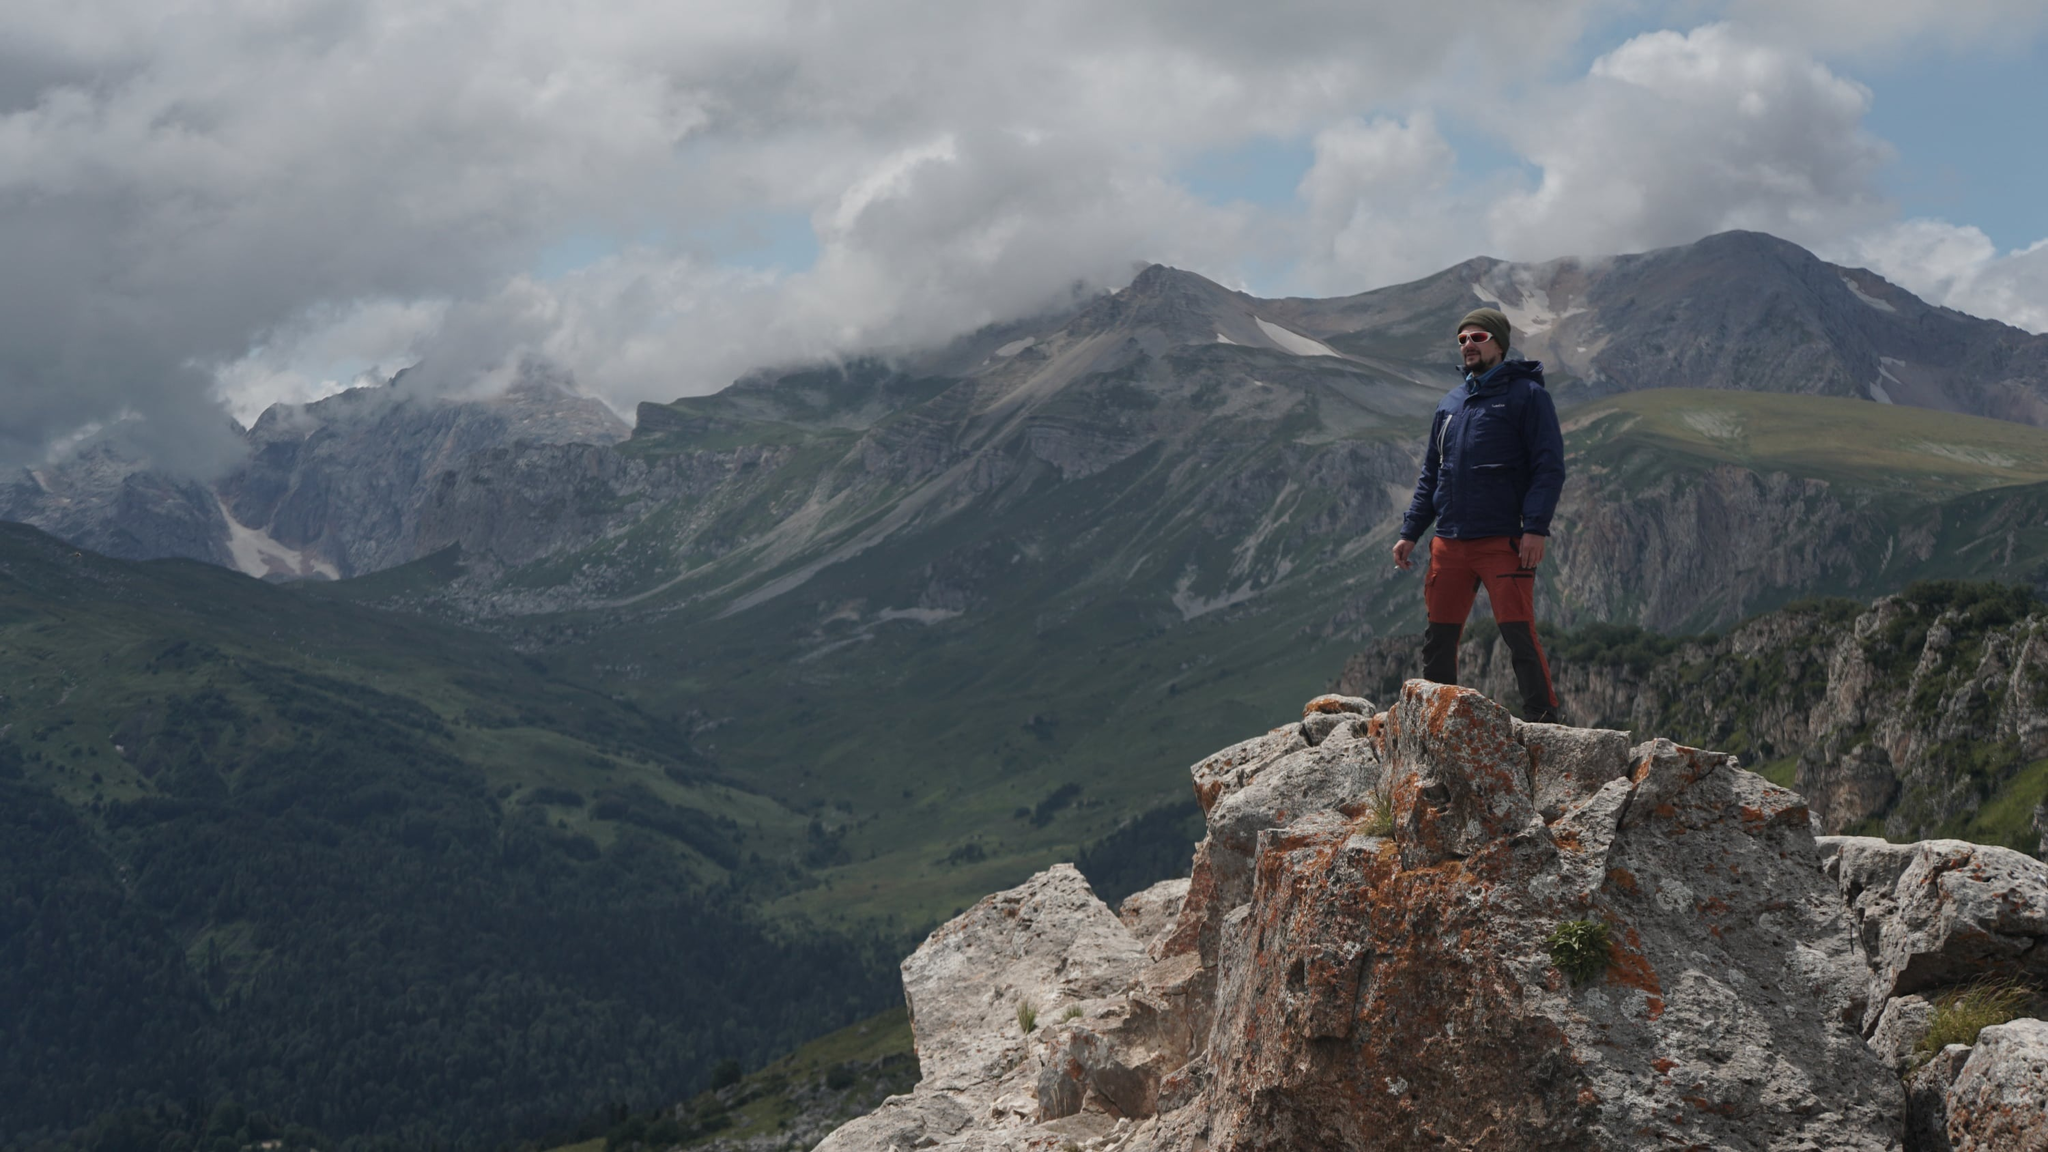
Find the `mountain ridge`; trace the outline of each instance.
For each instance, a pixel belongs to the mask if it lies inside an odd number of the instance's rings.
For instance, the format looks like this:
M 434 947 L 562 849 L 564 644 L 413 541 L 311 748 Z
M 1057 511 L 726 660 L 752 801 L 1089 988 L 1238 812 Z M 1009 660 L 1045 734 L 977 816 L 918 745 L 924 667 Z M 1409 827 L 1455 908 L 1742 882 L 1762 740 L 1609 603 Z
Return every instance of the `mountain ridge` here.
M 1040 319 L 1002 325 L 890 366 L 881 361 L 753 374 L 714 396 L 639 407 L 633 432 L 643 436 L 697 427 L 696 436 L 744 440 L 776 435 L 762 421 L 868 429 L 951 381 L 968 386 L 957 399 L 980 416 L 959 429 L 966 445 L 999 433 L 1002 418 L 1036 409 L 1076 379 L 1111 374 L 1175 348 L 1189 354 L 1208 344 L 1247 350 L 1238 371 L 1255 377 L 1266 355 L 1321 362 L 1360 411 L 1324 420 L 1340 436 L 1421 414 L 1423 396 L 1456 378 L 1439 333 L 1469 306 L 1497 304 L 1517 322 L 1517 346 L 1545 361 L 1562 407 L 1621 392 L 1678 385 L 1860 397 L 2037 424 L 2048 421 L 2048 339 L 1923 303 L 1865 270 L 1838 267 L 1766 234 L 1735 232 L 1641 254 L 1520 265 L 1481 256 L 1417 281 L 1336 298 L 1261 300 L 1184 271 L 1151 264 L 1126 287 Z M 628 432 L 594 401 L 572 399 L 567 381 L 530 364 L 505 398 L 423 407 L 413 419 L 325 437 L 295 433 L 307 420 L 342 431 L 367 394 L 357 390 L 306 407 L 273 407 L 249 432 L 253 458 L 221 483 L 218 511 L 188 484 L 154 476 L 107 475 L 109 462 L 88 460 L 17 481 L 0 501 L 0 516 L 31 521 L 129 559 L 172 553 L 278 575 L 359 574 L 416 559 L 446 542 L 413 540 L 411 515 L 443 475 L 477 453 L 515 443 L 608 443 Z M 846 382 L 923 381 L 910 395 L 843 396 L 825 412 L 803 412 L 774 381 L 833 374 Z M 516 416 L 488 428 L 415 426 L 559 391 L 550 417 Z

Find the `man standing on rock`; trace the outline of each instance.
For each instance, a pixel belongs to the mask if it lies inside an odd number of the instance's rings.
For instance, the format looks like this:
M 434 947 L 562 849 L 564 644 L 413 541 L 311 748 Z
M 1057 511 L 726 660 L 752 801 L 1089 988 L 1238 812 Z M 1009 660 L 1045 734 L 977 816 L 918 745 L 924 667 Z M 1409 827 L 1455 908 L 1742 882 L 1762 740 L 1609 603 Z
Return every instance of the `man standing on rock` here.
M 1459 642 L 1478 589 L 1483 584 L 1500 631 L 1509 648 L 1527 720 L 1558 723 L 1558 705 L 1544 653 L 1535 632 L 1533 594 L 1535 571 L 1544 557 L 1551 520 L 1565 477 L 1562 432 L 1538 362 L 1506 359 L 1511 335 L 1508 319 L 1499 309 L 1479 308 L 1461 319 L 1456 335 L 1466 376 L 1436 408 L 1414 497 L 1392 554 L 1396 566 L 1408 570 L 1414 545 L 1435 521 L 1424 594 L 1429 622 L 1424 645 L 1424 679 L 1455 685 Z

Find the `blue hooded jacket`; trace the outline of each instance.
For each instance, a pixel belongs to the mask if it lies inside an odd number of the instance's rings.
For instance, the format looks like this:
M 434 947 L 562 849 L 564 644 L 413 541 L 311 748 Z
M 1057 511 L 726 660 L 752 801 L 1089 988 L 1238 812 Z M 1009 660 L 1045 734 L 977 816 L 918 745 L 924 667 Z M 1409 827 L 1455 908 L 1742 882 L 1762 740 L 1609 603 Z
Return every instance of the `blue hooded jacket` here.
M 1544 386 L 1540 361 L 1510 360 L 1452 389 L 1436 408 L 1415 494 L 1400 531 L 1403 539 L 1418 540 L 1434 521 L 1439 536 L 1455 539 L 1547 534 L 1565 477 L 1563 443 L 1555 407 Z

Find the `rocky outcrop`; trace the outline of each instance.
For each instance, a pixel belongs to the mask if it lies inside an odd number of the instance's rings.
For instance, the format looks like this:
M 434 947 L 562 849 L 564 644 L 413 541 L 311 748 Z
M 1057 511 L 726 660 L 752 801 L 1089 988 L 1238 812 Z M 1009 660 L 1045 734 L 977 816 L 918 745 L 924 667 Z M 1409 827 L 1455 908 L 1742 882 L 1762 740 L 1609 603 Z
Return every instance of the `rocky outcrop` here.
M 1741 769 L 1730 757 L 1657 740 L 1629 747 L 1623 734 L 1521 724 L 1477 692 L 1413 681 L 1388 711 L 1343 695 L 1313 701 L 1304 719 L 1200 761 L 1191 774 L 1210 826 L 1173 927 L 1164 929 L 1157 891 L 1132 898 L 1119 921 L 1063 866 L 986 901 L 936 933 L 904 967 L 925 1081 L 819 1145 L 828 1152 L 902 1148 L 1159 1150 L 1718 1147 L 1768 1149 L 1899 1149 L 1906 1133 L 1907 1099 L 1897 1076 L 1863 1038 L 1879 979 L 1864 939 L 1920 939 L 1944 955 L 1961 951 L 1965 923 L 1994 918 L 1990 893 L 1951 892 L 1947 917 L 1903 912 L 1894 876 L 1892 903 L 1844 900 L 1840 878 L 1860 844 L 1817 846 L 1802 798 Z M 2010 1126 L 2030 1072 L 1963 1077 L 1954 1077 Z M 1606 934 L 1582 967 L 1557 941 L 1583 931 Z M 1908 982 L 1893 979 L 1876 1003 L 1878 1017 Z M 2002 1068 L 2026 1067 L 2001 1040 Z M 1153 936 L 1149 956 L 1127 923 Z
M 1951 1043 L 1934 1052 L 1927 1037 L 1948 1004 L 1989 989 L 2034 996 L 2024 1010 L 2040 1011 L 2048 969 L 2048 864 L 2010 850 L 1949 839 L 1900 845 L 1862 837 L 1824 837 L 1818 842 L 1826 874 L 1835 881 L 1853 920 L 1870 979 L 1865 1019 L 1871 1049 L 1904 1075 L 1908 1098 L 1908 1148 L 1929 1151 L 2048 1147 L 2048 1025 L 2030 1017 L 1984 1028 L 1973 1044 Z
M 1109 1109 L 1142 1111 L 1148 1103 L 1141 1077 L 1131 1070 L 1136 1044 L 1111 1045 L 1102 1034 L 1120 1035 L 1132 1016 L 1127 998 L 1147 961 L 1138 940 L 1092 892 L 1072 865 L 1058 865 L 1016 889 L 990 896 L 936 931 L 902 964 L 903 980 L 923 1077 L 914 1091 L 839 1129 L 818 1146 L 821 1152 L 922 1147 L 979 1139 L 978 1133 L 1053 1122 L 1059 1134 L 1100 1135 Z M 1098 1103 L 1085 1119 L 1078 1115 L 1090 1099 Z
M 1871 975 L 1864 1024 L 1874 1028 L 1892 999 L 2000 976 L 2048 986 L 2048 864 L 2008 849 L 1953 840 L 1897 844 L 1867 837 L 1830 837 L 1819 841 L 1826 874 L 1834 879 L 1847 906 Z
M 250 459 L 218 485 L 224 506 L 241 526 L 264 533 L 278 544 L 324 561 L 343 576 L 375 572 L 426 554 L 417 541 L 421 510 L 441 477 L 478 453 L 517 444 L 609 444 L 625 438 L 629 428 L 597 399 L 574 394 L 566 380 L 529 365 L 520 381 L 503 395 L 485 400 L 457 401 L 411 395 L 398 380 L 391 387 L 354 389 L 308 405 L 272 405 L 249 430 Z
M 1860 606 L 1848 601 L 1809 602 L 1760 617 L 1717 637 L 1680 642 L 1626 629 L 1589 629 L 1552 646 L 1552 672 L 1567 713 L 1577 721 L 1672 735 L 1698 745 L 1725 748 L 1756 769 L 1775 764 L 1807 798 L 1824 833 L 1879 829 L 1894 839 L 1926 837 L 1972 814 L 2011 808 L 2011 820 L 1977 834 L 2036 852 L 2048 823 L 2030 818 L 2041 796 L 2019 777 L 2026 767 L 2048 757 L 2048 617 L 2037 602 L 2009 587 L 1928 584 Z M 1419 665 L 1419 638 L 1398 636 L 1353 656 L 1335 689 L 1369 695 L 1397 683 Z M 1508 654 L 1491 629 L 1461 650 L 1461 679 L 1498 699 L 1515 696 Z
M 2048 1024 L 2036 1018 L 1983 1028 L 1974 1047 L 1946 1091 L 1946 1135 L 1954 1152 L 1980 1152 L 2048 1148 Z

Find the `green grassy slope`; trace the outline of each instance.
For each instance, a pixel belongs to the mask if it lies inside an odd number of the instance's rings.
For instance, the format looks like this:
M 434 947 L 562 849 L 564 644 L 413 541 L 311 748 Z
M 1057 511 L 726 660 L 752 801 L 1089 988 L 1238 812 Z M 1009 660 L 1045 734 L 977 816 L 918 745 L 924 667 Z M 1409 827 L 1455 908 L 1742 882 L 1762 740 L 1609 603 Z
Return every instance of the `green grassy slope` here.
M 0 1146 L 55 1141 L 99 1115 L 230 1098 L 350 1147 L 492 1142 L 560 1124 L 612 1102 L 645 1103 L 687 1092 L 718 1059 L 759 1060 L 893 999 L 896 940 L 815 934 L 788 920 L 771 933 L 747 909 L 803 881 L 804 819 L 755 791 L 721 779 L 668 722 L 549 674 L 543 665 L 477 633 L 297 593 L 196 564 L 110 562 L 11 524 L 0 531 L 0 981 Z
M 1178 499 L 1173 460 L 1151 452 L 1075 482 L 1044 475 L 824 569 L 799 589 L 724 617 L 710 604 L 564 617 L 560 625 L 591 637 L 552 649 L 549 656 L 595 681 L 617 666 L 636 671 L 607 681 L 658 716 L 698 713 L 703 749 L 724 768 L 791 806 L 811 811 L 825 830 L 826 885 L 790 896 L 783 907 L 825 917 L 885 911 L 906 925 L 939 917 L 1076 850 L 1135 812 L 1186 801 L 1185 765 L 1207 752 L 1288 719 L 1340 669 L 1347 645 L 1322 631 L 1356 569 L 1330 559 L 1360 542 L 1315 531 L 1321 493 L 1295 491 L 1252 556 L 1238 555 Z M 918 608 L 933 584 L 955 578 L 965 591 L 959 609 Z M 1176 587 L 1192 611 L 1251 589 L 1258 596 L 1188 617 L 1172 598 Z M 1316 579 L 1276 582 L 1271 575 L 1291 565 L 1314 568 Z M 1281 446 L 1261 445 L 1244 453 L 1268 469 Z
M 1971 492 L 1995 487 L 2048 481 L 2048 430 L 1992 419 L 1838 398 L 1692 389 L 1663 389 L 1622 394 L 1571 410 L 1564 419 L 1575 447 L 1588 451 L 1621 439 L 1664 449 L 1687 458 L 1835 481 L 1862 488 L 1926 494 Z

